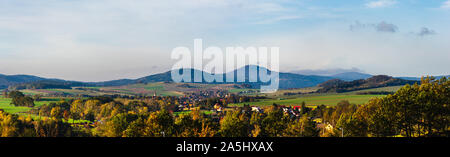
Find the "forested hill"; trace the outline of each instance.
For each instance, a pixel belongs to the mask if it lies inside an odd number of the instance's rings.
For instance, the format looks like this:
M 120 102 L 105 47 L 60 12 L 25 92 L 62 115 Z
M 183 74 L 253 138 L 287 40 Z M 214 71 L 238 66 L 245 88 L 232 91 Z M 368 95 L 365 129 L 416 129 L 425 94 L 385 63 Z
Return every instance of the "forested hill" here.
M 75 87 L 86 86 L 84 87 L 91 86 L 95 86 L 94 84 L 90 83 L 79 82 L 75 81 L 71 81 L 59 80 L 50 79 L 48 80 L 40 80 L 32 82 L 23 83 L 11 85 L 7 88 L 10 90 L 32 89 L 72 89 L 70 88 Z
M 317 86 L 321 87 L 323 87 L 317 91 L 323 93 L 328 92 L 337 92 L 337 93 L 353 91 L 357 90 L 374 88 L 391 86 L 395 86 L 409 84 L 419 83 L 419 81 L 407 80 L 392 77 L 384 75 L 379 75 L 364 79 L 363 79 L 351 81 L 345 81 L 337 79 L 330 80 L 320 84 Z
M 29 75 L 4 75 L 0 74 L 0 89 L 3 89 L 9 87 L 7 86 L 15 85 L 28 82 L 33 82 L 43 80 L 50 80 L 52 79 L 48 79 L 35 76 Z

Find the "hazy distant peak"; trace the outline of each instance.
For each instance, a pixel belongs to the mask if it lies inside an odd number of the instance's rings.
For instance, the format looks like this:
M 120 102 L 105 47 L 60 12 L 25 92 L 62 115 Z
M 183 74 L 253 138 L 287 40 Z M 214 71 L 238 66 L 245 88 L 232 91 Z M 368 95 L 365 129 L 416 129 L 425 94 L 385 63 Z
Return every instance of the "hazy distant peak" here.
M 344 73 L 355 72 L 359 73 L 363 73 L 365 72 L 357 68 L 354 67 L 350 69 L 335 68 L 333 69 L 320 69 L 314 70 L 310 69 L 298 70 L 291 71 L 291 73 L 293 73 L 305 75 L 313 75 L 326 76 L 330 76 Z

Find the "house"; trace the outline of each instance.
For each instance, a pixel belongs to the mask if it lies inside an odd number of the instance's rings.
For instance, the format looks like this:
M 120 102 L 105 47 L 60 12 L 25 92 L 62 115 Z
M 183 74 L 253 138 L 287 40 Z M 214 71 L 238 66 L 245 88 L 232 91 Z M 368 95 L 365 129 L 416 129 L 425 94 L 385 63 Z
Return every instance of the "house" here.
M 183 105 L 179 105 L 178 108 L 179 111 L 183 111 L 184 110 L 184 106 Z
M 294 106 L 292 107 L 294 111 L 295 110 L 301 111 L 301 106 Z
M 261 108 L 259 107 L 251 107 L 251 108 L 253 112 L 257 112 L 262 113 L 263 112 Z
M 334 128 L 331 124 L 327 123 L 325 127 L 325 130 L 329 132 L 333 131 Z
M 222 106 L 220 104 L 216 103 L 213 108 L 217 111 L 220 112 L 223 110 Z
M 317 128 L 320 128 L 322 136 L 323 135 L 325 135 L 327 133 L 332 133 L 334 130 L 334 128 L 331 124 L 327 123 L 317 123 Z
M 284 113 L 291 114 L 292 112 L 291 108 L 289 107 L 284 107 L 283 105 L 282 109 Z

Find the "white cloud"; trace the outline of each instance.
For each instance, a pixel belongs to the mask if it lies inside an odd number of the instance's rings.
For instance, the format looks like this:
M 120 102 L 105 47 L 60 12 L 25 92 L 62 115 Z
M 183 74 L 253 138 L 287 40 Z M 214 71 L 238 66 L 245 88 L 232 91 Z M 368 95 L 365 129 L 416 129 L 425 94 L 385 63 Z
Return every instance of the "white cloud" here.
M 14 0 L 1 0 L 0 4 L 0 74 L 29 74 L 73 80 L 94 81 L 101 81 L 115 79 L 141 77 L 156 72 L 161 72 L 159 68 L 155 71 L 154 66 L 170 69 L 171 64 L 170 53 L 175 46 L 191 46 L 193 38 L 203 38 L 214 45 L 227 40 L 233 41 L 230 37 L 221 39 L 217 36 L 236 31 L 236 38 L 243 36 L 246 32 L 235 28 L 254 26 L 256 22 L 261 21 L 272 24 L 284 20 L 293 19 L 296 10 L 285 4 L 268 0 L 167 0 L 163 1 L 155 0 L 97 0 L 57 1 L 49 0 L 18 2 Z M 11 64 L 17 64 L 11 68 Z
M 448 9 L 450 9 L 450 0 L 448 0 L 444 2 L 441 6 L 441 8 Z
M 179 46 L 193 46 L 193 38 L 204 38 L 204 46 L 256 46 L 252 43 L 245 45 L 244 43 L 262 40 L 260 46 L 280 46 L 282 66 L 299 66 L 303 68 L 346 68 L 357 67 L 367 71 L 382 73 L 384 69 L 389 74 L 405 74 L 416 75 L 415 71 L 440 73 L 448 71 L 449 45 L 448 33 L 438 27 L 426 24 L 440 31 L 434 38 L 418 38 L 424 43 L 405 39 L 397 39 L 392 43 L 384 44 L 388 41 L 401 35 L 401 33 L 386 34 L 373 31 L 360 31 L 360 33 L 335 33 L 349 30 L 346 22 L 340 24 L 341 30 L 331 30 L 337 25 L 329 25 L 332 21 L 321 20 L 344 14 L 344 19 L 354 19 L 357 12 L 341 10 L 331 12 L 327 7 L 309 10 L 301 4 L 290 6 L 291 0 L 284 0 L 280 3 L 267 0 L 169 0 L 162 1 L 152 0 L 88 0 L 66 1 L 43 0 L 19 2 L 15 0 L 0 0 L 0 74 L 28 74 L 74 80 L 93 81 L 101 81 L 124 78 L 135 78 L 170 69 L 171 65 L 170 53 L 173 48 Z M 397 31 L 387 23 L 380 25 L 379 31 Z M 302 24 L 281 23 L 282 21 L 303 19 Z M 405 52 L 409 53 L 390 57 L 390 53 Z M 405 66 L 392 69 L 393 64 Z M 374 3 L 373 6 L 386 6 L 379 3 Z M 378 63 L 381 60 L 388 60 L 385 64 Z M 358 37 L 359 34 L 371 34 L 363 37 Z M 397 24 L 403 24 L 395 20 L 388 19 Z M 426 60 L 419 60 L 425 56 L 430 58 Z M 437 53 L 434 55 L 427 55 L 428 52 Z M 431 65 L 426 68 L 421 65 Z M 411 57 L 404 60 L 404 56 Z M 369 28 L 375 28 L 375 24 Z M 276 39 L 271 37 L 277 35 Z
M 394 0 L 379 0 L 377 1 L 372 1 L 365 4 L 366 7 L 371 8 L 377 8 L 388 7 L 396 4 L 398 2 Z
M 356 67 L 371 74 L 384 74 L 394 76 L 410 76 L 439 75 L 448 74 L 448 70 L 443 67 L 450 66 L 448 59 L 450 55 L 447 51 L 450 47 L 446 42 L 450 39 L 444 35 L 438 38 L 411 38 L 410 35 L 398 33 L 388 35 L 383 33 L 371 32 L 344 32 L 339 28 L 325 27 L 329 30 L 319 28 L 300 33 L 293 32 L 289 35 L 275 35 L 271 37 L 262 38 L 261 40 L 268 43 L 276 43 L 280 48 L 280 59 L 282 63 L 280 66 L 283 71 L 287 67 L 296 67 L 289 70 L 308 69 L 352 68 Z

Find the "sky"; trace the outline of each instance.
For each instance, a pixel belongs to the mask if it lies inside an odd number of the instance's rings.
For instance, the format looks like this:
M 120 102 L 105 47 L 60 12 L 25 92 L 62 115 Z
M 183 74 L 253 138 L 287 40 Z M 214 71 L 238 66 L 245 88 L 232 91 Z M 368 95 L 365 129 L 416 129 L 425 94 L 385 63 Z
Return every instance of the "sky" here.
M 173 49 L 180 46 L 192 48 L 194 39 L 202 38 L 204 47 L 215 46 L 223 48 L 231 46 L 252 47 L 271 47 L 275 46 L 280 48 L 280 71 L 287 71 L 310 69 L 357 68 L 369 74 L 383 74 L 398 76 L 449 75 L 450 55 L 450 0 L 348 0 L 344 1 L 328 0 L 280 0 L 276 1 L 260 0 L 77 0 L 0 0 L 0 74 L 25 74 L 79 81 L 102 81 L 126 78 L 137 78 L 169 70 L 176 61 L 170 58 Z

